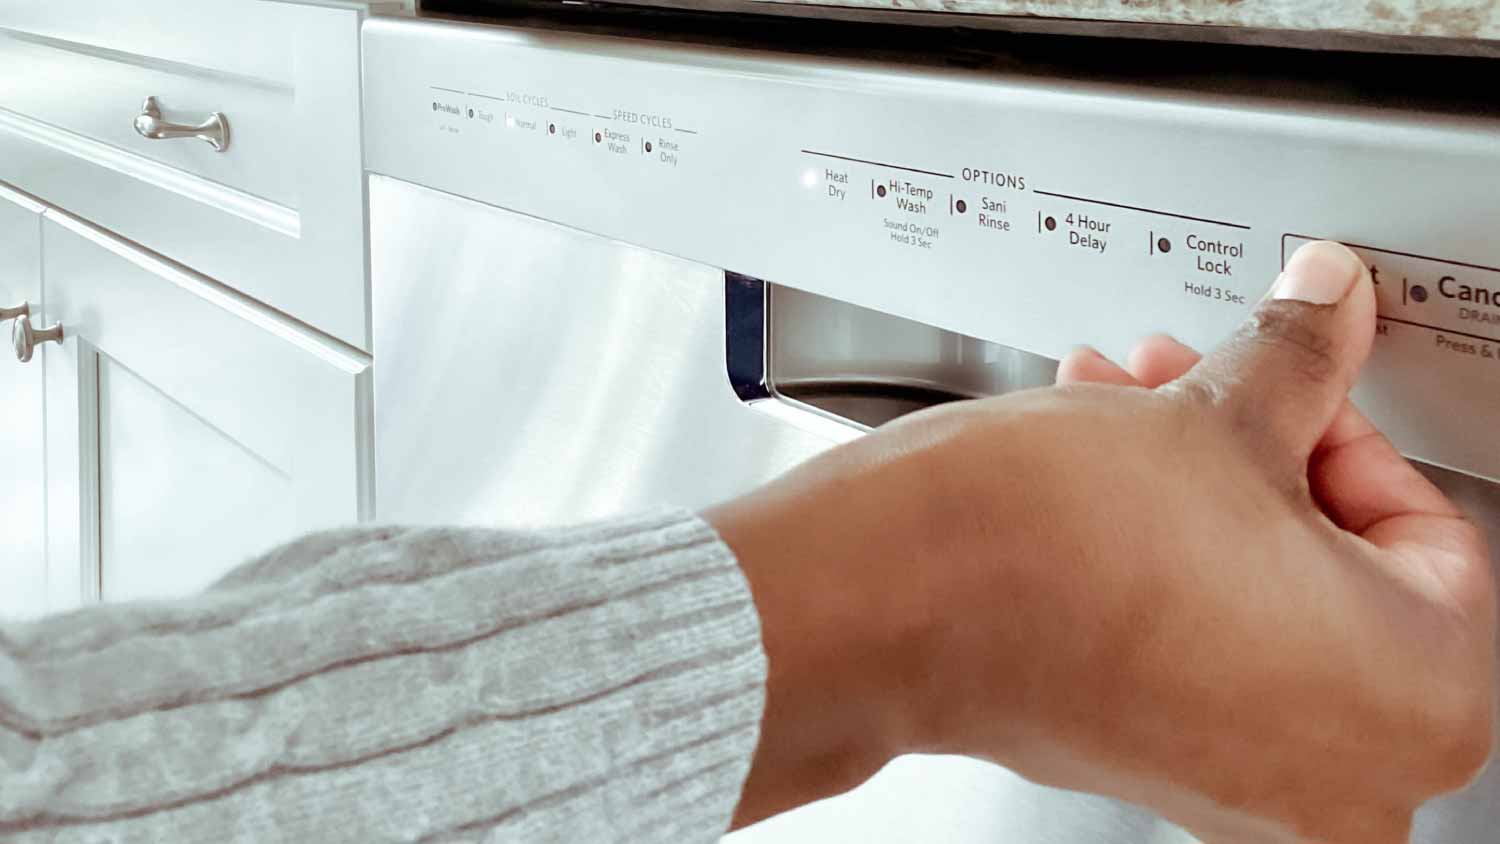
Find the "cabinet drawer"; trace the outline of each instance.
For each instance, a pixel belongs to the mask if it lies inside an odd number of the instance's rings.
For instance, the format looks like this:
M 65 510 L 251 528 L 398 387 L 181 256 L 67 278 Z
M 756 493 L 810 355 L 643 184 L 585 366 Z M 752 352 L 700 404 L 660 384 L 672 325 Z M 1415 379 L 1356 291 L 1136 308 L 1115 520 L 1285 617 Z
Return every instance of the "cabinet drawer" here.
M 135 169 L 149 179 L 152 172 L 174 171 L 177 179 L 198 179 L 214 184 L 227 196 L 237 192 L 281 208 L 296 209 L 298 202 L 296 186 L 297 156 L 294 133 L 288 131 L 295 106 L 292 86 L 277 81 L 210 72 L 202 68 L 165 61 L 148 62 L 139 57 L 67 43 L 15 34 L 0 40 L 0 66 L 27 69 L 0 82 L 0 101 L 6 109 L 54 128 L 60 137 L 73 137 L 76 148 L 139 158 Z M 225 116 L 229 143 L 222 153 L 199 139 L 148 139 L 135 131 L 134 120 L 148 95 L 156 99 L 164 121 L 194 125 L 216 112 Z M 282 222 L 282 226 L 295 231 L 295 219 Z
M 310 5 L 244 0 L 139 0 L 126 5 L 98 0 L 0 0 L 0 66 L 25 70 L 0 75 L 0 179 L 361 348 L 367 348 L 364 200 L 359 121 L 359 25 L 367 7 L 351 3 Z M 196 124 L 218 111 L 228 125 L 228 144 L 221 152 L 197 138 L 148 139 L 134 127 L 147 97 L 155 97 L 163 122 Z

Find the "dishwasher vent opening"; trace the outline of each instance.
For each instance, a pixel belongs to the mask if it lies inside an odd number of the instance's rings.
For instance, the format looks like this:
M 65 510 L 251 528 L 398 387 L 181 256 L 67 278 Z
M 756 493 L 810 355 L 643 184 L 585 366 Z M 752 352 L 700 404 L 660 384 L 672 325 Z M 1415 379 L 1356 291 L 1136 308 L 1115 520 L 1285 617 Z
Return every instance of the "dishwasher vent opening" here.
M 743 401 L 776 400 L 797 403 L 865 429 L 878 427 L 901 416 L 940 404 L 1047 386 L 1054 382 L 1058 364 L 1056 360 L 827 297 L 743 276 L 726 274 L 728 361 L 731 380 Z

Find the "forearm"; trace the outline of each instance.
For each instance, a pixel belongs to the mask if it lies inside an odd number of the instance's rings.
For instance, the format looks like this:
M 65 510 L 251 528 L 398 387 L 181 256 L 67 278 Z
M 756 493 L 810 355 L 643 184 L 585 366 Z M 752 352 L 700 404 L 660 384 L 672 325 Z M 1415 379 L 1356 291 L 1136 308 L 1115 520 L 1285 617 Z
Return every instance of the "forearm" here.
M 933 604 L 925 579 L 938 563 L 921 552 L 945 523 L 934 511 L 941 507 L 920 463 L 884 451 L 879 443 L 864 442 L 825 455 L 758 492 L 710 510 L 705 516 L 733 550 L 751 586 L 759 612 L 769 665 L 766 712 L 754 761 L 734 822 L 738 827 L 857 786 L 900 753 L 935 750 L 939 659 L 944 631 L 944 608 Z

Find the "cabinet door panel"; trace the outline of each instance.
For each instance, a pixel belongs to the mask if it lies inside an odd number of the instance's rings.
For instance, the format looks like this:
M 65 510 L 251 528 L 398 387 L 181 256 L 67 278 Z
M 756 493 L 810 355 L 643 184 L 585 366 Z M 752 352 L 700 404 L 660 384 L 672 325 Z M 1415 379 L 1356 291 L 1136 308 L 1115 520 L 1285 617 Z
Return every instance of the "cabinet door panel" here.
M 21 365 L 5 348 L 0 350 L 0 401 L 4 402 L 5 417 L 0 423 L 0 620 L 38 615 L 47 610 L 43 468 L 43 367 L 39 361 Z M 25 302 L 40 307 L 41 206 L 0 184 L 0 306 L 9 307 Z M 9 338 L 10 322 L 0 323 L 0 334 Z
M 369 371 L 365 354 L 304 327 L 222 286 L 62 213 L 49 209 L 43 233 L 47 322 L 64 325 L 65 343 L 49 348 L 47 442 L 61 457 L 47 464 L 50 549 L 58 559 L 73 555 L 83 571 L 76 592 L 110 600 L 179 595 L 199 589 L 247 557 L 305 531 L 356 521 L 369 511 Z M 53 405 L 70 411 L 55 419 Z
M 296 529 L 295 480 L 112 359 L 101 355 L 98 374 L 100 515 L 101 599 L 113 601 L 188 593 L 207 586 L 238 561 L 264 550 L 268 536 L 288 536 Z

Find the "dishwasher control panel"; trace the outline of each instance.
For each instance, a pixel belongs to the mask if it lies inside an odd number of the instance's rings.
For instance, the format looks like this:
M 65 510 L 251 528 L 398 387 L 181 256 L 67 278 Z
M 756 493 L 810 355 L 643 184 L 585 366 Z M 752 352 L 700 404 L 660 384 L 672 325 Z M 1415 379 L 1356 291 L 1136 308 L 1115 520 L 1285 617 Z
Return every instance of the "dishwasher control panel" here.
M 1374 353 L 1354 398 L 1411 457 L 1500 481 L 1500 235 L 1500 120 L 1315 102 L 1200 94 L 1191 91 L 851 62 L 450 23 L 371 19 L 364 31 L 367 167 L 377 172 L 608 237 L 1051 357 L 1088 342 L 1117 357 L 1147 333 L 1168 332 L 1201 349 L 1213 346 L 1243 321 L 1297 245 L 1322 237 L 1348 243 L 1367 261 L 1376 279 L 1381 318 Z
M 1395 325 L 1430 331 L 1435 348 L 1491 360 L 1500 350 L 1500 280 L 1500 268 L 1402 252 L 1350 242 L 1346 244 L 1359 254 L 1369 268 L 1376 292 L 1381 325 L 1377 326 L 1377 336 L 1388 336 Z M 1287 259 L 1297 248 L 1318 238 L 1290 234 L 1283 237 L 1283 260 Z

